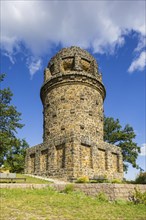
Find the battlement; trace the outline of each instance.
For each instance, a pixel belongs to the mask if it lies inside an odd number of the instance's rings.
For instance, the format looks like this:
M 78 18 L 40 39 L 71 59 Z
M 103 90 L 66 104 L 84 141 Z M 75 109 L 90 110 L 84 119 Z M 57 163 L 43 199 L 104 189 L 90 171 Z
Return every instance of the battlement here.
M 102 78 L 100 73 L 99 72 L 97 63 L 94 57 L 89 54 L 86 50 L 84 50 L 79 47 L 71 47 L 69 48 L 64 48 L 57 53 L 50 61 L 48 64 L 47 68 L 45 69 L 44 76 L 44 82 L 45 82 L 51 78 L 53 76 L 60 74 L 65 74 L 78 73 L 87 74 L 95 77 L 98 78 L 99 81 L 102 81 Z

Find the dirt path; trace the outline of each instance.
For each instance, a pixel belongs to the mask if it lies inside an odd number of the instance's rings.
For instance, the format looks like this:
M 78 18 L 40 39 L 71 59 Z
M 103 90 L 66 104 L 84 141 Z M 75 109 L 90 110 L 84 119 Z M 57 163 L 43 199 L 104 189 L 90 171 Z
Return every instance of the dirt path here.
M 61 181 L 63 180 L 49 178 L 40 176 L 33 175 L 29 174 L 24 174 L 27 176 L 28 176 L 40 179 L 49 181 L 50 182 L 57 184 L 66 184 L 70 182 Z

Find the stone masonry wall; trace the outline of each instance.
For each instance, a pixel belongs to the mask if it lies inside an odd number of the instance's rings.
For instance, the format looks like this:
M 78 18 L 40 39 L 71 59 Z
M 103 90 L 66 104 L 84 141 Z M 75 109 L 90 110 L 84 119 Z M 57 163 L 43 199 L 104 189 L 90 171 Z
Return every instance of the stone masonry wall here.
M 138 190 L 143 193 L 146 192 L 146 185 L 140 184 L 118 184 L 102 183 L 90 184 L 86 183 L 88 184 L 74 184 L 74 190 L 78 190 L 83 192 L 87 195 L 92 196 L 97 196 L 99 192 L 100 193 L 104 193 L 108 196 L 109 200 L 116 200 L 120 199 L 127 200 L 131 200 L 131 198 L 133 194 L 135 191 L 134 189 L 136 188 Z M 61 184 L 52 184 L 52 187 L 58 191 L 60 191 L 64 189 L 65 187 L 65 185 Z
M 72 133 L 73 134 L 61 136 L 54 140 L 49 139 L 49 145 L 46 143 L 28 149 L 29 153 L 27 153 L 26 160 L 26 173 L 35 174 L 45 176 L 50 176 L 66 180 L 67 179 L 78 178 L 85 175 L 91 178 L 101 176 L 101 177 L 105 176 L 110 179 L 114 179 L 115 178 L 120 179 L 123 174 L 122 159 L 121 153 L 120 149 L 102 141 L 99 145 L 90 139 L 85 135 L 79 135 Z M 113 160 L 113 154 L 116 158 L 116 165 L 115 162 L 115 158 Z
M 99 73 L 98 66 L 95 59 L 88 52 L 77 47 L 72 47 L 70 48 L 65 48 L 58 52 L 50 61 L 44 73 L 44 83 L 41 89 L 41 98 L 44 108 L 43 114 L 44 120 L 44 132 L 43 136 L 44 142 L 27 150 L 26 161 L 26 173 L 49 176 L 66 180 L 76 179 L 82 176 L 88 176 L 89 178 L 106 177 L 110 179 L 116 178 L 121 179 L 123 178 L 123 167 L 121 150 L 117 147 L 104 142 L 103 139 L 103 103 L 105 96 L 105 89 L 102 80 L 101 74 Z
M 92 137 L 97 140 L 103 140 L 103 100 L 99 92 L 91 87 L 89 87 L 83 84 L 64 85 L 51 90 L 45 97 L 44 106 L 45 106 L 44 111 L 44 141 L 47 141 L 50 137 L 55 139 L 59 134 L 64 134 L 75 131 L 77 134 L 82 133 L 88 136 Z
M 101 183 L 97 184 L 97 183 L 95 184 L 74 184 L 74 190 L 78 190 L 83 192 L 87 195 L 92 196 L 97 196 L 99 192 L 100 193 L 102 192 L 106 194 L 110 200 L 124 199 L 125 200 L 131 200 L 131 197 L 135 190 L 133 189 L 135 188 L 139 190 L 139 191 L 143 193 L 146 192 L 146 185 L 140 184 L 117 184 Z M 24 184 L 18 183 L 12 184 L 10 183 L 6 184 L 2 183 L 4 184 L 0 184 L 0 188 L 6 188 L 10 189 L 15 188 L 21 188 L 39 189 L 49 187 L 51 187 L 60 192 L 61 191 L 66 188 L 66 184 L 43 184 L 28 184 L 22 183 Z

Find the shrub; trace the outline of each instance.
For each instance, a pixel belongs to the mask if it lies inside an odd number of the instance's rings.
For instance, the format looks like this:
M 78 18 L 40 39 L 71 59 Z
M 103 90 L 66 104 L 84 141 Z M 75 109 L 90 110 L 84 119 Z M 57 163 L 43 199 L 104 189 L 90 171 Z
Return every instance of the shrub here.
M 10 167 L 9 168 L 5 167 L 0 167 L 0 173 L 9 173 Z
M 94 177 L 95 179 L 90 180 L 90 183 L 110 183 L 110 182 L 107 177 L 106 175 L 104 175 L 100 176 Z
M 90 180 L 90 183 L 98 183 L 97 180 Z
M 127 180 L 122 183 L 131 184 L 133 184 L 137 183 L 133 180 Z
M 137 178 L 136 177 L 135 183 L 140 184 L 146 184 L 146 172 L 140 172 L 140 173 Z
M 97 194 L 96 199 L 101 202 L 105 202 L 109 201 L 109 199 L 107 195 L 103 192 L 101 192 Z
M 121 184 L 123 182 L 119 179 L 114 179 L 110 182 L 113 183 Z
M 146 206 L 146 192 L 142 193 L 139 189 L 135 188 L 133 189 L 135 190 L 131 197 L 132 202 L 135 204 L 145 204 Z
M 78 178 L 76 182 L 77 183 L 88 183 L 89 182 L 89 178 L 87 176 L 83 176 L 79 178 Z
M 66 188 L 61 192 L 66 193 L 67 193 L 67 194 L 74 191 L 74 184 L 68 184 L 64 187 Z

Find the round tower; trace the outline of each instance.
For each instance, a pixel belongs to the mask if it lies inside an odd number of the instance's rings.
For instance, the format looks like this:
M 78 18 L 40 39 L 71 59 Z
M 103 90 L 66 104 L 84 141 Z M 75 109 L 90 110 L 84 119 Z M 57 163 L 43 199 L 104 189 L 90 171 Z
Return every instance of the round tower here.
M 105 97 L 105 89 L 102 83 L 102 79 L 101 75 L 98 70 L 98 66 L 95 59 L 86 51 L 77 47 L 72 47 L 68 48 L 65 48 L 58 52 L 50 61 L 44 73 L 44 83 L 41 89 L 41 97 L 44 108 L 44 142 L 50 139 L 54 139 L 59 136 L 63 134 L 69 134 L 73 133 L 76 135 L 83 134 L 93 140 L 98 141 L 103 140 L 103 101 Z
M 49 176 L 55 178 L 61 178 L 69 180 L 73 180 L 83 176 L 87 176 L 91 179 L 106 176 L 110 179 L 115 178 L 123 179 L 123 169 L 121 149 L 116 146 L 107 143 L 103 141 L 103 103 L 105 96 L 105 89 L 103 84 L 101 74 L 99 73 L 98 66 L 95 59 L 86 51 L 77 47 L 71 47 L 69 48 L 65 48 L 58 52 L 50 61 L 44 72 L 44 83 L 41 89 L 41 98 L 44 109 L 43 113 L 44 121 L 44 126 L 43 143 L 28 149 L 26 157 L 26 172 L 33 174 Z

